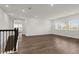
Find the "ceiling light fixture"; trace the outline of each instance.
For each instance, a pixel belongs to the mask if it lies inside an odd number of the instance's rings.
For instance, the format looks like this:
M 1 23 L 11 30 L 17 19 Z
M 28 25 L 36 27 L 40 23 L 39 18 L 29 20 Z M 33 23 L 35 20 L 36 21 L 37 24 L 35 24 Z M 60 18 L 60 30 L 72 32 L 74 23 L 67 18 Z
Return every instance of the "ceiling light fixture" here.
M 52 8 L 54 4 L 50 4 L 50 5 Z
M 22 12 L 25 12 L 25 9 L 22 9 Z
M 38 18 L 38 16 L 35 16 L 35 18 Z
M 10 7 L 7 5 L 5 5 L 5 7 Z

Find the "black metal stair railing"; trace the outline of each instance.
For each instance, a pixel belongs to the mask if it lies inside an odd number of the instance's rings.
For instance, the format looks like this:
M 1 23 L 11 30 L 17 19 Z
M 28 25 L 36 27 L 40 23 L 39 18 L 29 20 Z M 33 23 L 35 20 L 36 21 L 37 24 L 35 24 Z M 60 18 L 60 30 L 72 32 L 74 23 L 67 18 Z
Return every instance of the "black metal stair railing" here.
M 18 38 L 18 28 L 14 28 L 16 29 L 12 29 L 0 30 L 0 53 L 4 53 L 2 54 L 6 53 L 10 53 L 12 51 L 16 51 L 16 47 Z

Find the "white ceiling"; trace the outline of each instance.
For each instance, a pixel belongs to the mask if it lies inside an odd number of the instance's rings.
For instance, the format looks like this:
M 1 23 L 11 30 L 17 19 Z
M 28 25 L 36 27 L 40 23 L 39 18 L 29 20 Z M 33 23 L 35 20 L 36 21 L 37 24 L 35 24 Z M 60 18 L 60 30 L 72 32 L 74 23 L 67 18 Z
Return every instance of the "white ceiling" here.
M 25 18 L 30 17 L 42 19 L 52 19 L 65 16 L 70 15 L 76 13 L 78 13 L 79 11 L 79 5 L 77 4 L 54 4 L 51 8 L 50 4 L 9 4 L 8 7 L 5 7 L 5 4 L 0 4 L 0 9 L 1 7 L 4 11 L 6 13 L 10 16 L 16 18 Z M 22 10 L 23 10 L 23 11 L 22 12 Z

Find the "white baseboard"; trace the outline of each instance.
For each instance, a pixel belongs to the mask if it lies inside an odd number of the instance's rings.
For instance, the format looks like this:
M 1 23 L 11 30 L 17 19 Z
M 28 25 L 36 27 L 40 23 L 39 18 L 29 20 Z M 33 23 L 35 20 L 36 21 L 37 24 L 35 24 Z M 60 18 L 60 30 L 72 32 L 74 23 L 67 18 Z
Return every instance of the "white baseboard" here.
M 12 54 L 18 52 L 16 51 L 9 51 L 5 52 L 1 52 L 1 54 Z

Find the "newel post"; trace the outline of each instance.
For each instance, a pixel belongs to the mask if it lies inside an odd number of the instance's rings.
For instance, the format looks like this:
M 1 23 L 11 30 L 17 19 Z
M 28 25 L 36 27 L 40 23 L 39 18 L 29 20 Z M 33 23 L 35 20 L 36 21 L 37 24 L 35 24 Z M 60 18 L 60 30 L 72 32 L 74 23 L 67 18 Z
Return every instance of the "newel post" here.
M 19 32 L 18 33 L 18 28 L 15 28 L 14 30 L 15 34 L 14 45 L 14 51 L 16 51 L 16 47 L 18 38 Z

